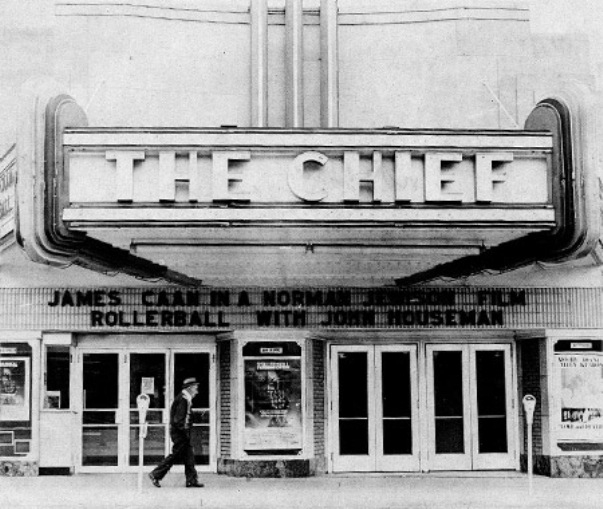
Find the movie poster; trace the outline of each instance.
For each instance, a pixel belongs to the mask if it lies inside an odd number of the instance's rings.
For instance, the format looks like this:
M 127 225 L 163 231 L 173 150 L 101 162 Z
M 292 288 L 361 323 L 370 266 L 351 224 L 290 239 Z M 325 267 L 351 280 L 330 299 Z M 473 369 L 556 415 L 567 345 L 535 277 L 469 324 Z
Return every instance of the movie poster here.
M 244 449 L 257 451 L 284 450 L 302 449 L 301 381 L 301 361 L 297 359 L 261 359 L 261 360 L 245 360 L 245 422 Z
M 555 355 L 558 378 L 560 385 L 560 409 L 558 435 L 559 440 L 603 440 L 603 354 L 589 352 L 564 355 Z
M 0 359 L 0 421 L 28 421 L 30 417 L 29 410 L 29 388 L 30 384 L 29 359 L 21 357 L 13 357 L 9 358 Z

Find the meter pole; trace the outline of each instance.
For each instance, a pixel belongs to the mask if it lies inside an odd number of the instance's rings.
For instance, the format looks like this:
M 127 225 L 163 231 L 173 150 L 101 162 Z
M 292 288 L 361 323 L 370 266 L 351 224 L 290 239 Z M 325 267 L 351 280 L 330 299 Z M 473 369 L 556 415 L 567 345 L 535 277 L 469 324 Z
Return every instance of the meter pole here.
M 527 466 L 528 480 L 529 494 L 532 495 L 533 489 L 533 454 L 532 431 L 532 423 L 528 423 L 527 428 Z
M 146 416 L 150 401 L 150 397 L 146 394 L 143 393 L 138 396 L 136 400 L 139 414 L 139 428 L 138 467 L 138 492 L 142 491 L 143 472 L 144 466 L 144 440 L 147 434 L 147 427 Z
M 533 419 L 536 403 L 536 399 L 533 395 L 527 394 L 522 401 L 526 420 L 527 430 L 527 465 L 528 485 L 529 495 L 532 495 L 533 491 L 533 454 L 532 431 Z
M 142 491 L 143 472 L 144 464 L 144 441 L 145 437 L 144 428 L 146 427 L 146 423 L 139 425 L 139 441 L 138 456 L 139 460 L 138 467 L 138 491 Z

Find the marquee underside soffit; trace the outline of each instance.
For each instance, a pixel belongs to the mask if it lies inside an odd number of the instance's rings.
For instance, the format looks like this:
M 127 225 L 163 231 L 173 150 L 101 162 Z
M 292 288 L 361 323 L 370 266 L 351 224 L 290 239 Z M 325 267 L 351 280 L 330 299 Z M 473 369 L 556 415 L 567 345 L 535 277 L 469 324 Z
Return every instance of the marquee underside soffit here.
M 330 228 L 233 228 L 224 227 L 218 228 L 93 228 L 87 230 L 88 235 L 107 243 L 129 250 L 133 254 L 197 279 L 202 279 L 204 284 L 215 286 L 242 285 L 315 285 L 328 284 L 350 286 L 370 286 L 391 285 L 396 278 L 411 275 L 466 256 L 477 255 L 485 248 L 484 237 L 497 244 L 508 240 L 529 231 L 520 229 L 501 231 L 486 236 L 486 231 L 477 229 L 461 234 L 460 230 L 443 229 L 437 232 L 433 230 L 410 231 L 399 228 L 367 229 L 341 228 L 334 230 Z

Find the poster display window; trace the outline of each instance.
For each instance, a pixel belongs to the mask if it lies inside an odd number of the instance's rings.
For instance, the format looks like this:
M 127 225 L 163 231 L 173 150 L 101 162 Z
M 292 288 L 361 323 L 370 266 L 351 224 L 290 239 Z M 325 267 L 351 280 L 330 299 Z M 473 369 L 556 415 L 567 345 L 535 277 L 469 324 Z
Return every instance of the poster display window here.
M 30 359 L 26 357 L 11 357 L 9 358 L 0 359 L 0 421 L 28 421 L 30 417 L 29 391 L 30 385 Z
M 251 343 L 244 348 L 245 417 L 244 434 L 244 450 L 250 454 L 294 454 L 302 450 L 302 387 L 301 348 L 295 343 Z
M 603 354 L 601 341 L 559 341 L 555 347 L 555 365 L 559 389 L 558 440 L 563 441 L 601 441 L 603 437 Z

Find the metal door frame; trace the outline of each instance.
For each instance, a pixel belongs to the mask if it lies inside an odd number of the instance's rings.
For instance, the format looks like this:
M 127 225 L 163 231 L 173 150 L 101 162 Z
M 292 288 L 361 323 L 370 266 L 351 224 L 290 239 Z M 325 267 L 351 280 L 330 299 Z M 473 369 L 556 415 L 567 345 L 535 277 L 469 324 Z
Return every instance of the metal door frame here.
M 430 343 L 425 345 L 426 351 L 426 369 L 427 403 L 426 409 L 427 417 L 427 452 L 426 457 L 428 470 L 472 470 L 471 443 L 471 410 L 470 385 L 469 344 L 458 344 Z M 435 422 L 434 387 L 434 372 L 433 355 L 435 351 L 456 352 L 461 352 L 461 367 L 463 406 L 463 437 L 464 453 L 444 454 L 435 454 Z
M 124 452 L 125 446 L 123 438 L 125 425 L 123 421 L 124 412 L 122 398 L 125 373 L 125 349 L 82 348 L 77 350 L 76 357 L 76 383 L 73 389 L 72 400 L 74 404 L 77 425 L 75 447 L 75 463 L 74 468 L 76 473 L 89 473 L 98 472 L 115 473 L 122 472 L 124 467 Z M 116 412 L 115 424 L 117 427 L 117 456 L 118 464 L 114 466 L 86 466 L 82 464 L 83 458 L 83 414 L 85 410 L 84 404 L 83 389 L 84 366 L 83 361 L 83 356 L 89 354 L 113 354 L 117 355 L 118 370 L 118 398 Z
M 165 407 L 163 410 L 163 419 L 161 423 L 165 425 L 164 448 L 166 452 L 169 445 L 169 411 L 171 403 L 170 392 L 173 381 L 170 375 L 170 360 L 171 356 L 169 348 L 159 348 L 155 347 L 145 349 L 139 346 L 124 349 L 125 358 L 124 361 L 124 384 L 122 388 L 123 405 L 124 439 L 124 462 L 121 472 L 136 472 L 138 469 L 138 465 L 129 465 L 130 445 L 129 431 L 131 426 L 129 413 L 131 410 L 129 403 L 130 376 L 131 370 L 130 360 L 132 354 L 163 354 L 165 359 L 164 375 L 166 382 L 166 388 Z M 149 468 L 148 464 L 145 468 Z
M 376 403 L 376 411 L 375 420 L 377 425 L 375 436 L 376 470 L 384 472 L 389 471 L 420 471 L 420 438 L 419 393 L 419 381 L 417 351 L 417 344 L 397 344 L 395 345 L 375 345 L 374 382 L 375 388 L 374 394 Z M 383 436 L 381 423 L 383 419 L 382 378 L 382 358 L 380 354 L 384 352 L 408 352 L 410 363 L 409 369 L 411 396 L 411 419 L 412 455 L 384 455 L 382 451 L 383 443 Z
M 516 386 L 512 343 L 470 343 L 427 343 L 425 350 L 427 399 L 426 412 L 427 430 L 426 459 L 425 470 L 474 470 L 517 469 L 517 421 L 516 396 L 514 390 Z M 462 351 L 464 428 L 465 454 L 435 454 L 435 431 L 433 387 L 433 351 Z M 503 351 L 505 358 L 504 362 L 505 372 L 505 395 L 507 415 L 507 426 L 506 424 L 508 453 L 478 453 L 478 428 L 476 356 L 477 351 Z
M 473 470 L 512 469 L 516 465 L 517 451 L 515 438 L 517 426 L 515 406 L 516 397 L 513 391 L 513 374 L 511 356 L 511 344 L 477 344 L 471 346 L 472 380 L 476 382 L 476 355 L 478 351 L 504 351 L 505 385 L 505 401 L 507 422 L 506 424 L 508 453 L 479 453 L 478 449 L 479 443 L 477 439 L 473 440 L 472 450 L 473 458 Z M 478 429 L 477 390 L 477 383 L 473 383 L 471 390 L 472 408 L 476 409 L 472 413 L 472 427 L 476 436 Z
M 329 432 L 331 448 L 330 463 L 330 470 L 337 472 L 418 471 L 420 467 L 420 434 L 419 395 L 418 344 L 398 344 L 378 345 L 374 344 L 356 345 L 330 345 L 330 363 L 331 381 L 329 395 L 330 404 L 329 421 Z M 380 396 L 382 388 L 381 365 L 381 352 L 408 352 L 410 356 L 412 440 L 413 455 L 403 455 L 387 456 L 382 454 L 382 428 L 381 424 L 383 417 L 382 400 Z M 367 409 L 368 431 L 368 455 L 339 455 L 339 403 L 338 356 L 339 352 L 365 352 L 367 356 Z
M 374 364 L 374 345 L 331 345 L 330 351 L 331 357 L 331 406 L 330 417 L 329 421 L 331 425 L 330 441 L 331 447 L 331 466 L 333 471 L 340 472 L 366 472 L 374 470 L 375 458 L 375 449 L 374 432 L 375 419 L 371 416 L 375 414 L 373 392 L 371 380 L 371 368 Z M 342 457 L 339 453 L 339 405 L 338 352 L 363 352 L 367 354 L 367 400 L 368 440 L 368 452 L 367 456 L 349 455 Z
M 218 409 L 216 389 L 216 369 L 215 356 L 216 346 L 213 344 L 193 348 L 189 346 L 187 347 L 177 347 L 169 348 L 169 368 L 168 401 L 166 402 L 169 416 L 169 410 L 173 401 L 174 387 L 174 373 L 175 365 L 174 358 L 175 354 L 189 353 L 192 354 L 209 354 L 209 371 L 208 375 L 209 387 L 209 409 L 210 413 L 209 424 L 210 435 L 209 446 L 209 454 L 210 456 L 208 465 L 196 465 L 196 469 L 200 472 L 213 472 L 217 471 L 217 440 L 216 436 L 217 428 L 217 413 Z M 171 470 L 175 472 L 184 472 L 184 465 L 175 465 Z M 171 449 L 171 441 L 168 432 L 166 440 Z
M 129 347 L 86 347 L 76 348 L 76 356 L 75 377 L 72 395 L 76 417 L 76 438 L 74 452 L 74 469 L 76 473 L 106 473 L 135 472 L 139 466 L 129 466 L 129 410 L 130 354 L 161 353 L 166 357 L 166 408 L 164 412 L 164 422 L 166 423 L 165 450 L 167 455 L 171 447 L 169 435 L 169 409 L 173 401 L 174 387 L 174 355 L 178 353 L 209 354 L 209 394 L 210 414 L 209 425 L 210 435 L 209 448 L 210 460 L 208 465 L 198 465 L 197 470 L 203 472 L 214 472 L 217 468 L 217 441 L 216 437 L 217 423 L 215 344 L 208 345 L 175 347 L 157 347 L 145 348 L 140 345 Z M 118 466 L 82 466 L 83 445 L 82 441 L 83 427 L 83 354 L 110 354 L 118 355 L 118 407 L 116 411 L 116 423 L 118 430 Z M 177 472 L 184 471 L 184 465 L 175 465 L 171 471 Z

